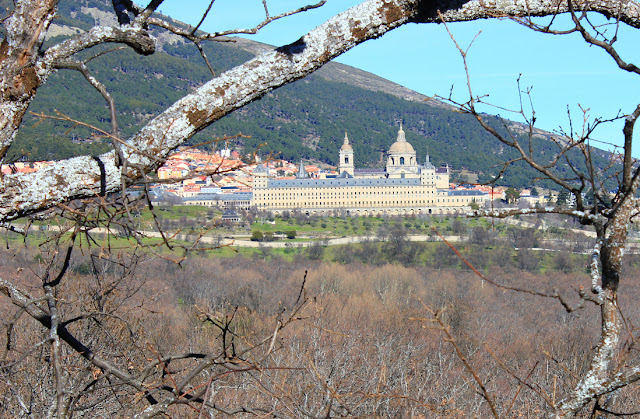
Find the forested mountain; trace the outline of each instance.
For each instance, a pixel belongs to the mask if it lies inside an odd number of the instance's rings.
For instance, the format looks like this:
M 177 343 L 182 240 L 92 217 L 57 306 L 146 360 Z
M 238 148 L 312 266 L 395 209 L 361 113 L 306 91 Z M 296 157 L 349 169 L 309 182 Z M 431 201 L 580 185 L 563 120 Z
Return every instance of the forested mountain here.
M 396 139 L 398 120 L 403 120 L 407 138 L 414 146 L 421 162 L 428 151 L 434 164 L 448 163 L 455 172 L 464 169 L 479 173 L 481 181 L 498 172 L 501 163 L 515 157 L 515 152 L 505 148 L 491 136 L 470 116 L 452 111 L 450 107 L 366 72 L 333 62 L 311 76 L 283 87 L 217 122 L 194 138 L 193 143 L 241 133 L 251 137 L 234 143 L 232 147 L 248 153 L 261 146 L 261 153 L 273 152 L 288 160 L 308 159 L 336 165 L 345 130 L 354 145 L 356 167 L 383 165 L 382 155 Z M 195 47 L 174 36 L 154 29 L 152 33 L 161 40 L 159 52 L 145 58 L 125 49 L 105 53 L 105 47 L 84 54 L 92 73 L 106 85 L 117 103 L 118 121 L 123 138 L 130 135 L 169 105 L 212 77 Z M 89 85 L 78 72 L 61 69 L 39 92 L 30 109 L 34 113 L 53 114 L 57 111 L 83 122 L 108 130 L 110 121 L 108 108 L 99 93 Z M 70 126 L 50 119 L 36 125 L 38 118 L 33 118 L 20 133 L 14 156 L 29 160 L 55 159 L 83 153 L 99 153 L 109 146 L 87 128 L 79 127 L 69 130 Z M 50 31 L 51 42 L 88 28 L 96 22 L 115 22 L 110 0 L 61 0 L 59 14 Z M 246 40 L 233 43 L 209 43 L 204 47 L 217 75 L 258 53 L 271 47 Z M 514 164 L 499 183 L 519 187 L 529 186 L 536 173 L 526 165 Z M 557 146 L 541 136 L 534 139 L 535 152 L 550 159 Z M 605 165 L 606 153 L 602 152 L 595 158 L 598 165 Z M 501 128 L 502 124 L 496 117 L 488 116 L 494 126 Z

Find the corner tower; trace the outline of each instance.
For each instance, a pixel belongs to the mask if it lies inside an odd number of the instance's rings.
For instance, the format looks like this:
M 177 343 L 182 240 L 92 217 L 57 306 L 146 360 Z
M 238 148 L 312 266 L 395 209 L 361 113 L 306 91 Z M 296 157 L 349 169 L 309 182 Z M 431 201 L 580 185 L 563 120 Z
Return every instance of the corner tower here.
M 352 176 L 354 176 L 354 154 L 352 146 L 349 143 L 349 141 L 346 130 L 343 144 L 340 150 L 339 157 L 340 159 L 338 172 L 341 174 L 342 172 L 346 172 Z
M 264 164 L 260 163 L 253 171 L 253 189 L 264 189 L 268 187 L 268 179 L 269 173 L 268 169 Z

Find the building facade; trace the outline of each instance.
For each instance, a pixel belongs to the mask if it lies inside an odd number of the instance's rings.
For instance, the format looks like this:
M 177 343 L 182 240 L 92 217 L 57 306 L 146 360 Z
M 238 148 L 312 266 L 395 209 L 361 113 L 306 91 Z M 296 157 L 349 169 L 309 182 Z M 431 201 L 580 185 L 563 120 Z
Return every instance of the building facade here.
M 278 212 L 298 210 L 313 215 L 328 215 L 340 211 L 349 215 L 407 215 L 444 214 L 468 211 L 472 202 L 481 203 L 484 199 L 483 192 L 466 190 L 462 191 L 449 190 L 449 167 L 445 166 L 437 168 L 430 163 L 428 154 L 423 164 L 418 164 L 414 148 L 406 140 L 402 125 L 398 132 L 397 138 L 387 153 L 386 169 L 369 169 L 359 170 L 354 168 L 354 152 L 346 133 L 339 155 L 338 176 L 314 178 L 307 177 L 302 164 L 296 179 L 270 179 L 266 168 L 260 166 L 254 170 L 253 205 L 259 210 Z

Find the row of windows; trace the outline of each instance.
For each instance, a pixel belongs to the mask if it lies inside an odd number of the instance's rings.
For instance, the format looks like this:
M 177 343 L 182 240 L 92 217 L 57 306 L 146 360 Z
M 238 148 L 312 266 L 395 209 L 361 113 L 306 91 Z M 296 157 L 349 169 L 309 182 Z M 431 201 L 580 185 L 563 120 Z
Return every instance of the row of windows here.
M 346 199 L 357 199 L 404 198 L 433 198 L 436 196 L 447 196 L 446 192 L 439 192 L 433 191 L 408 192 L 402 191 L 390 191 L 383 193 L 351 192 L 284 192 L 286 191 L 276 192 L 256 193 L 253 199 L 260 200 L 268 199 L 271 200 L 291 200 Z
M 282 202 L 263 202 L 260 200 L 256 203 L 262 207 L 268 206 L 309 208 L 312 207 L 332 207 L 355 206 L 377 207 L 396 206 L 432 205 L 453 205 L 457 206 L 470 204 L 471 199 L 462 199 L 458 198 L 454 199 L 422 200 L 395 200 L 391 201 L 387 200 L 377 201 L 354 201 L 348 202 L 327 200 L 329 201 L 305 202 L 294 202 L 290 201 Z
M 280 195 L 310 196 L 327 195 L 338 195 L 342 196 L 347 195 L 386 195 L 393 194 L 391 195 L 406 194 L 432 194 L 436 193 L 436 188 L 429 188 L 428 190 L 422 189 L 418 191 L 414 189 L 386 190 L 379 190 L 371 191 L 367 190 L 363 191 L 343 191 L 332 189 L 334 190 L 322 190 L 311 192 L 301 191 L 298 189 L 278 189 L 277 192 L 263 192 L 267 195 L 273 196 Z

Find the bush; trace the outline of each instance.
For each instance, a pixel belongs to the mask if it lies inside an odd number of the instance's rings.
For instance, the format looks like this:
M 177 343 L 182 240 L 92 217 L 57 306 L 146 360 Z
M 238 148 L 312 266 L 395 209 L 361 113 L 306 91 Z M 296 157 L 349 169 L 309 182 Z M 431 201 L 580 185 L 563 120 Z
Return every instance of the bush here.
M 252 241 L 263 241 L 264 239 L 264 235 L 261 231 L 257 230 L 254 230 L 250 239 Z
M 478 227 L 473 227 L 469 241 L 474 244 L 481 245 L 488 244 L 491 240 L 489 232 L 487 229 L 481 226 L 476 226 Z
M 311 246 L 307 248 L 307 254 L 309 259 L 314 260 L 321 260 L 323 257 L 325 249 L 320 242 L 316 241 Z
M 526 249 L 519 249 L 516 256 L 516 260 L 520 269 L 532 272 L 534 272 L 538 270 L 540 259 L 540 254 L 536 254 L 536 252 Z

